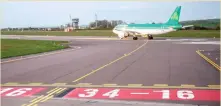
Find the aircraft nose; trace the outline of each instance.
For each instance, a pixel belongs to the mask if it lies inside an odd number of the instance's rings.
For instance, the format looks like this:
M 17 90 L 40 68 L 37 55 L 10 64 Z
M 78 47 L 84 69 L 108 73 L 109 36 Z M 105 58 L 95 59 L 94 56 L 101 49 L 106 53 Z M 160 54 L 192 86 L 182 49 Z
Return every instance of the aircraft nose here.
M 112 31 L 114 33 L 116 33 L 115 27 Z
M 116 33 L 116 30 L 113 29 L 112 32 L 115 33 Z

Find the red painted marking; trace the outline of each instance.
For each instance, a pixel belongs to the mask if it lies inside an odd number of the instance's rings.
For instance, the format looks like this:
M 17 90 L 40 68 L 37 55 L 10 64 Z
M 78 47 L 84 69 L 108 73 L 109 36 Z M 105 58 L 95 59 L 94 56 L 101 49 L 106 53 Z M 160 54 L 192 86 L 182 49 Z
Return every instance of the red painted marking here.
M 47 88 L 32 87 L 34 88 L 30 87 L 1 87 L 0 90 L 0 94 L 1 96 L 14 97 L 20 97 L 31 96 L 35 94 L 40 92 L 41 91 L 45 90 Z
M 76 89 L 70 92 L 66 95 L 65 94 L 64 98 L 83 98 L 102 99 L 116 99 L 135 100 L 191 100 L 196 101 L 194 100 L 205 101 L 220 101 L 220 90 L 200 90 L 180 89 L 122 89 L 102 88 L 97 88 L 99 89 L 93 88 L 76 88 Z

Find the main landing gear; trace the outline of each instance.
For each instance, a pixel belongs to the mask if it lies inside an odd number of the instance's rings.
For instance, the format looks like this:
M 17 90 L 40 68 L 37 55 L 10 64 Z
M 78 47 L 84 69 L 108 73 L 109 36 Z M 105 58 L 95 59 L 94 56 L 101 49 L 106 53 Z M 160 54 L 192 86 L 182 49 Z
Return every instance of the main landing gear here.
M 153 39 L 153 36 L 152 35 L 148 35 L 148 39 Z
M 135 36 L 134 35 L 133 40 L 137 40 L 139 38 Z

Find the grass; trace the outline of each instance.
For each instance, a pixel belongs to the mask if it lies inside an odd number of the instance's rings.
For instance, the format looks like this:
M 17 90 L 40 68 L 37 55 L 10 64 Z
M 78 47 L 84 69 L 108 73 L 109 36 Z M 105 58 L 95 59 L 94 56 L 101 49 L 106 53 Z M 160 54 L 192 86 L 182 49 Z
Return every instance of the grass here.
M 29 40 L 24 40 L 8 39 L 1 39 L 1 58 L 6 58 L 18 56 L 22 56 L 26 55 L 39 53 L 51 51 L 56 50 L 67 48 L 68 48 L 68 45 L 62 45 L 65 43 L 69 43 L 66 41 L 45 41 Z
M 24 32 L 18 31 L 1 31 L 2 35 L 43 35 L 43 36 L 47 35 L 66 36 L 117 36 L 111 31 L 113 30 L 80 30 L 76 32 L 71 32 L 53 31 L 22 31 Z M 159 37 L 188 37 L 205 38 L 214 38 L 212 37 L 220 38 L 220 30 L 181 30 L 179 31 L 171 32 L 169 33 L 160 35 Z
M 22 31 L 24 32 L 18 31 L 3 31 L 1 32 L 3 36 L 4 35 L 49 35 L 50 37 L 50 35 L 54 36 L 52 35 L 63 36 L 117 36 L 110 30 L 80 30 L 71 32 L 55 31 Z

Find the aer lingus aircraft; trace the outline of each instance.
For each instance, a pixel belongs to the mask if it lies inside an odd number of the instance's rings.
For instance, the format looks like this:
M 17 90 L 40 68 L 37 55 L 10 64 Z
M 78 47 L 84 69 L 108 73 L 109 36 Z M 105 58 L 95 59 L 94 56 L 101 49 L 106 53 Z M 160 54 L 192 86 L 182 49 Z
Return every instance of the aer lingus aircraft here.
M 153 39 L 153 35 L 154 36 L 167 33 L 181 29 L 188 27 L 192 27 L 194 25 L 182 26 L 183 25 L 179 24 L 179 20 L 180 16 L 181 6 L 178 6 L 173 13 L 170 18 L 166 23 L 160 24 L 121 24 L 116 26 L 113 30 L 114 33 L 118 35 L 120 39 L 121 39 L 125 38 L 129 36 L 133 36 L 133 40 L 137 40 L 138 39 L 137 36 L 140 35 L 143 37 L 147 37 L 148 35 L 148 39 Z

